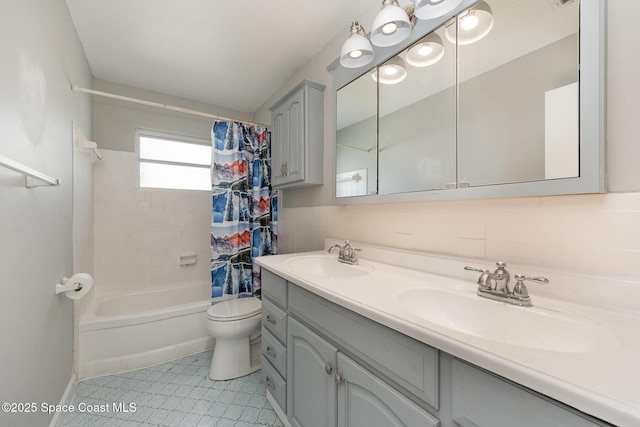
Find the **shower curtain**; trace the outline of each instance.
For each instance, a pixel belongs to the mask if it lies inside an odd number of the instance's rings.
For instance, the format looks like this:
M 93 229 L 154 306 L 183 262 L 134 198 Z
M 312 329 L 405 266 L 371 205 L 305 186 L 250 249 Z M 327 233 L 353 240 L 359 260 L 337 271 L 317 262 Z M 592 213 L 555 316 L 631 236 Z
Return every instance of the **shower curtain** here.
M 270 133 L 266 127 L 226 121 L 216 121 L 212 128 L 212 191 L 213 195 L 211 233 L 211 264 L 212 298 L 235 296 L 260 296 L 261 283 L 260 268 L 253 260 L 256 256 L 277 254 L 277 193 L 271 190 Z

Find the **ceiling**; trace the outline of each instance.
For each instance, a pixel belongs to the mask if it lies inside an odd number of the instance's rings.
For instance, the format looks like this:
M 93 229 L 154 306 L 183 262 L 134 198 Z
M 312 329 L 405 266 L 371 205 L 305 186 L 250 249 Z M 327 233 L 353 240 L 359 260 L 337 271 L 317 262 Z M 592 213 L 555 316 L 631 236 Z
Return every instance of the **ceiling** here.
M 244 112 L 254 112 L 292 77 L 295 72 L 317 54 L 341 32 L 347 38 L 350 22 L 379 0 L 179 0 L 66 0 L 72 18 L 94 76 L 100 79 L 200 101 Z

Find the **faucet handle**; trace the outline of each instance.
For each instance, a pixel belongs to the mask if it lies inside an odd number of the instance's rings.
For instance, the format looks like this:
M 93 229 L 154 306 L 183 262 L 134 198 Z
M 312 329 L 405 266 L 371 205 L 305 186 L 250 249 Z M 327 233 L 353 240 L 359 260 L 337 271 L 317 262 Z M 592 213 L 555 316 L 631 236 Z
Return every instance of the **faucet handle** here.
M 526 285 L 523 283 L 526 281 L 532 281 L 541 284 L 549 284 L 549 279 L 542 277 L 529 277 L 522 275 L 515 275 L 516 284 L 513 290 L 513 295 L 521 298 L 528 297 L 528 291 Z
M 469 266 L 465 266 L 464 269 L 470 271 L 478 272 L 482 274 L 478 277 L 477 283 L 481 289 L 486 289 L 490 287 L 489 280 L 491 276 L 491 272 L 487 269 L 482 269 L 476 268 Z
M 548 284 L 549 280 L 547 278 L 543 277 L 530 277 L 523 275 L 515 275 L 514 277 L 518 282 L 531 281 L 541 284 Z

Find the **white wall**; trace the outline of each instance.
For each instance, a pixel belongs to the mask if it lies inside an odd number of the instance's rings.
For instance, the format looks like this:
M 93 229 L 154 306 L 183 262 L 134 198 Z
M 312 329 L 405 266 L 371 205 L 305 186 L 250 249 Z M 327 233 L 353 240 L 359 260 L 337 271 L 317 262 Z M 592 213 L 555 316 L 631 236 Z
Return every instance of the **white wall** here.
M 0 168 L 0 275 L 3 294 L 0 300 L 0 361 L 0 396 L 3 402 L 39 402 L 58 404 L 72 374 L 73 308 L 71 300 L 54 294 L 54 284 L 72 273 L 72 205 L 73 201 L 72 120 L 90 135 L 91 128 L 91 103 L 87 97 L 71 93 L 70 84 L 91 85 L 91 73 L 63 0 L 11 0 L 2 2 L 0 21 L 0 153 L 61 180 L 62 187 L 26 189 L 23 177 L 9 170 Z M 39 412 L 32 414 L 5 414 L 0 414 L 0 425 L 33 426 L 48 424 L 52 416 Z
M 608 190 L 619 194 L 468 201 L 335 207 L 331 207 L 334 145 L 334 100 L 330 90 L 325 91 L 325 185 L 310 189 L 285 191 L 281 193 L 280 252 L 295 252 L 322 248 L 322 238 L 332 236 L 411 249 L 475 257 L 489 264 L 498 259 L 515 262 L 551 265 L 582 271 L 640 276 L 640 170 L 638 166 L 640 123 L 636 116 L 640 108 L 640 88 L 637 84 L 637 77 L 640 73 L 640 56 L 634 42 L 640 38 L 640 29 L 633 19 L 640 14 L 640 2 L 633 0 L 608 1 L 607 162 Z M 345 27 L 344 35 L 339 36 L 277 92 L 254 115 L 254 120 L 264 122 L 270 120 L 268 108 L 302 79 L 308 79 L 332 87 L 332 75 L 325 67 L 335 60 L 348 31 Z M 371 23 L 380 5 L 372 3 L 371 9 L 357 20 Z
M 94 267 L 94 231 L 93 210 L 94 194 L 93 163 L 96 159 L 93 153 L 87 150 L 79 150 L 77 140 L 80 134 L 87 137 L 81 129 L 80 130 L 74 122 L 73 170 L 73 272 L 89 273 L 95 280 Z M 82 299 L 73 301 L 74 309 L 74 337 L 73 341 L 74 363 L 73 370 L 76 376 L 79 372 L 79 323 L 83 314 L 89 306 L 95 294 L 95 287 Z
M 99 147 L 114 150 L 135 152 L 135 132 L 137 128 L 164 131 L 210 139 L 210 132 L 214 119 L 181 113 L 119 100 L 94 95 L 93 110 L 93 124 L 94 140 L 98 143 Z M 164 103 L 234 119 L 250 121 L 251 115 L 222 107 L 182 98 L 97 79 L 94 79 L 93 88 L 97 90 L 160 103 Z

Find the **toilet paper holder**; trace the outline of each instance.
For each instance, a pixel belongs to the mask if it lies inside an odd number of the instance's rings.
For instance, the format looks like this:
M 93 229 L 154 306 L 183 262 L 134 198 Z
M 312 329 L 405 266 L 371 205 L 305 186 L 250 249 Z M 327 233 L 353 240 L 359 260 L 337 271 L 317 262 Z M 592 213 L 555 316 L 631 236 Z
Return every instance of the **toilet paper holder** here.
M 89 274 L 83 273 L 77 273 L 68 278 L 63 276 L 62 283 L 55 284 L 55 294 L 66 293 L 67 296 L 73 299 L 79 298 L 85 295 L 93 285 L 93 278 Z
M 62 280 L 62 284 L 58 283 L 55 287 L 55 291 L 56 295 L 65 292 L 70 291 L 74 291 L 78 292 L 78 291 L 82 290 L 83 286 L 82 283 L 67 283 L 69 282 L 69 278 L 65 277 Z

